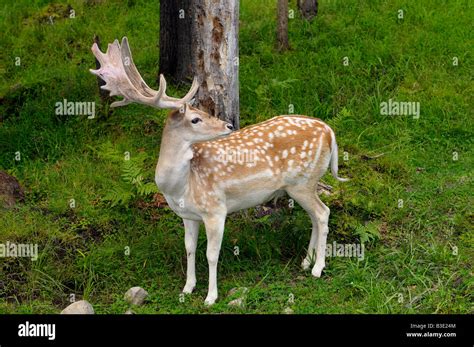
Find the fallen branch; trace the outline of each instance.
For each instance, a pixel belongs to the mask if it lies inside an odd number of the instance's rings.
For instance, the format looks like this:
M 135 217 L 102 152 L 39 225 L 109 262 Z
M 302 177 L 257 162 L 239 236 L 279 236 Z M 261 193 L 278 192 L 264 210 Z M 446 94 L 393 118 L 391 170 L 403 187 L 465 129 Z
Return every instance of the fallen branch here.
M 318 194 L 323 194 L 328 196 L 332 194 L 332 191 L 333 187 L 327 184 L 320 182 L 318 182 L 318 185 L 317 190 Z

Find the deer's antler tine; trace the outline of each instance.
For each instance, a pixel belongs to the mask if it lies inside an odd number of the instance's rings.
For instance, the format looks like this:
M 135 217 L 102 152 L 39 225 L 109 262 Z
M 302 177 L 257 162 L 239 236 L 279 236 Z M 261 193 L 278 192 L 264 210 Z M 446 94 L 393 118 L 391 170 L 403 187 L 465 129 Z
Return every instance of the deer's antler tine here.
M 110 107 L 115 108 L 113 107 L 118 107 L 127 105 L 131 103 L 133 103 L 133 101 L 132 100 L 124 99 L 123 100 L 117 101 L 114 102 L 110 104 Z
M 125 71 L 132 84 L 139 90 L 142 95 L 149 97 L 154 97 L 157 92 L 149 87 L 143 79 L 137 69 L 134 63 L 130 48 L 129 46 L 127 37 L 123 37 L 121 47 L 121 57 Z
M 160 99 L 164 96 L 167 97 L 166 94 L 167 83 L 165 78 L 164 78 L 163 74 L 160 74 L 159 81 L 159 88 L 156 97 L 158 98 L 156 99 Z
M 158 93 L 156 97 L 159 98 L 160 102 L 165 105 L 175 104 L 180 106 L 186 103 L 190 102 L 196 93 L 199 87 L 198 79 L 194 77 L 193 83 L 190 89 L 186 95 L 182 99 L 166 96 L 166 81 L 163 75 L 160 73 L 160 85 Z
M 197 77 L 194 77 L 192 85 L 189 91 L 188 92 L 183 98 L 184 103 L 188 103 L 192 100 L 200 86 L 198 81 Z
M 164 74 L 160 74 L 160 82 L 159 89 L 155 97 L 155 98 L 157 102 L 160 106 L 160 108 L 178 108 L 182 106 L 185 102 L 181 99 L 176 98 L 167 96 L 166 93 L 167 84 L 166 80 L 163 75 Z

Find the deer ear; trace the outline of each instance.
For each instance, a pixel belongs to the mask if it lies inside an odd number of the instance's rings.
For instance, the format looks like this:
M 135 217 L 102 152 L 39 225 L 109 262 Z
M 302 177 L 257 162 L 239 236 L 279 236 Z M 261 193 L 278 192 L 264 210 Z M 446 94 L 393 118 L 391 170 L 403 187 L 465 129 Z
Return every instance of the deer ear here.
M 178 122 L 184 118 L 185 112 L 186 111 L 181 112 L 181 108 L 176 110 L 171 111 L 169 115 L 169 119 L 174 122 Z M 183 105 L 182 107 L 184 107 Z

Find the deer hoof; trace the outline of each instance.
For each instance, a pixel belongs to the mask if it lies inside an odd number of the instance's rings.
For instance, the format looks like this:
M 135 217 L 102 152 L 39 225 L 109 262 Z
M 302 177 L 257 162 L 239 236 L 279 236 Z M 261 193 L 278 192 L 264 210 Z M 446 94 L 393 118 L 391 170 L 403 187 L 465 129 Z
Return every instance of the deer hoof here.
M 204 305 L 205 304 L 206 306 L 210 306 L 214 305 L 214 304 L 217 299 L 217 297 L 209 296 L 205 299 Z
M 302 261 L 301 265 L 303 270 L 306 270 L 304 271 L 308 270 L 311 264 L 311 262 L 307 259 L 306 258 Z
M 325 265 L 320 265 L 316 264 L 312 270 L 312 275 L 317 278 L 321 277 L 322 270 L 324 269 Z
M 182 292 L 182 293 L 186 294 L 190 294 L 194 291 L 195 287 L 195 284 L 186 284 Z

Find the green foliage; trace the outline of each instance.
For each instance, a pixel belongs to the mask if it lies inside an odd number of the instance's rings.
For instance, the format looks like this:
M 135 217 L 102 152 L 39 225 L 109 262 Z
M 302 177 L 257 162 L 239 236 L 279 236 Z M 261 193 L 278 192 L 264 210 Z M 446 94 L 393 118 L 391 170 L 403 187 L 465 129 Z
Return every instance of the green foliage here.
M 140 152 L 135 155 L 131 155 L 130 152 L 119 153 L 110 142 L 106 142 L 97 151 L 99 158 L 110 161 L 121 166 L 120 182 L 116 183 L 103 197 L 103 201 L 110 202 L 111 207 L 118 206 L 127 206 L 134 198 L 145 198 L 153 194 L 158 192 L 157 186 L 150 178 L 150 172 L 145 165 L 147 161 L 152 163 L 153 159 L 144 152 Z
M 361 224 L 355 226 L 355 235 L 359 236 L 359 241 L 363 244 L 370 242 L 374 242 L 380 238 L 379 227 L 378 223 L 370 222 L 365 225 L 361 225 Z

